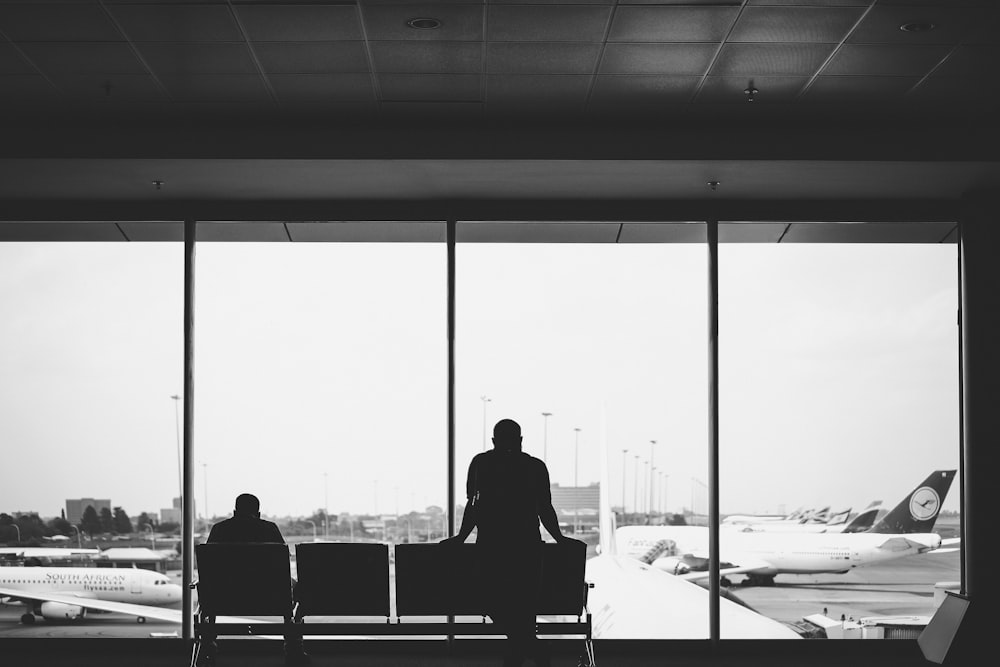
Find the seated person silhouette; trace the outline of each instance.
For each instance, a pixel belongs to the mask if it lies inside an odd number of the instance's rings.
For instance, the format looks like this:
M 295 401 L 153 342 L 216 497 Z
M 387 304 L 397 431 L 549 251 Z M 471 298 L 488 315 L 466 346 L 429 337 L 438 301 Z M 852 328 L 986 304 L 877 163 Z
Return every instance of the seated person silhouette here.
M 213 525 L 206 543 L 273 543 L 286 544 L 276 524 L 270 521 L 260 519 L 260 504 L 257 497 L 248 493 L 243 493 L 236 498 L 233 516 Z M 304 652 L 301 634 L 292 629 L 286 633 L 284 645 L 286 664 L 295 665 L 306 664 L 310 657 Z M 218 651 L 215 637 L 203 632 L 204 658 L 206 663 L 214 663 Z M 294 590 L 294 579 L 292 585 Z
M 521 666 L 531 656 L 540 667 L 550 665 L 550 658 L 535 634 L 537 595 L 542 579 L 542 542 L 538 520 L 557 542 L 579 542 L 561 533 L 552 503 L 548 470 L 544 462 L 521 451 L 522 439 L 519 423 L 504 418 L 495 425 L 493 432 L 494 449 L 476 455 L 470 463 L 467 481 L 467 502 L 459 534 L 445 540 L 441 544 L 462 543 L 476 527 L 478 585 L 485 596 L 487 613 L 504 631 L 507 638 L 503 667 Z

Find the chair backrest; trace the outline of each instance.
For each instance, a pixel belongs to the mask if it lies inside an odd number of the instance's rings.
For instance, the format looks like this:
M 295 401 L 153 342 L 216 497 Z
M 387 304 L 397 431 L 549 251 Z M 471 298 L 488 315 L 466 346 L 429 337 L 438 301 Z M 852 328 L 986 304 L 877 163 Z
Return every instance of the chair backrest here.
M 487 615 L 479 583 L 482 575 L 477 567 L 476 544 L 466 544 L 447 546 L 436 544 L 402 544 L 396 546 L 395 555 L 396 580 L 396 612 L 398 616 Z M 585 597 L 585 577 L 586 545 L 581 543 L 559 544 L 546 543 L 542 547 L 543 569 L 536 613 L 542 615 L 578 615 L 583 612 Z
M 587 545 L 579 542 L 572 543 L 554 544 L 548 543 L 543 546 L 543 569 L 542 584 L 539 594 L 539 605 L 537 613 L 543 615 L 582 615 L 585 602 L 586 591 L 585 574 Z
M 389 584 L 389 550 L 386 544 L 352 543 L 300 543 L 295 546 L 297 575 L 296 596 L 299 605 L 298 612 L 300 616 L 320 615 L 335 616 L 367 615 L 390 617 Z
M 395 546 L 395 571 L 396 613 L 398 617 L 413 616 L 485 615 L 486 611 L 474 584 L 477 580 L 475 544 L 447 545 L 433 544 L 400 544 Z
M 292 607 L 289 553 L 287 545 L 274 543 L 262 544 L 213 543 L 196 545 L 196 557 L 198 602 L 202 612 L 211 615 L 235 615 L 290 616 Z

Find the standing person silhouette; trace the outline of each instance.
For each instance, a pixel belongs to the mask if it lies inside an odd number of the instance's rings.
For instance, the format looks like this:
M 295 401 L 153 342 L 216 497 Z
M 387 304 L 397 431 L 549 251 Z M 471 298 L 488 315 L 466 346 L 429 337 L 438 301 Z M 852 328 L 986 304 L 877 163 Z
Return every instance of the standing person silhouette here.
M 207 543 L 273 543 L 286 544 L 276 524 L 260 518 L 260 503 L 257 497 L 247 492 L 236 497 L 233 516 L 214 525 L 207 539 Z M 301 665 L 309 662 L 309 656 L 304 652 L 302 637 L 293 630 L 285 634 L 284 648 L 286 665 Z M 205 634 L 205 662 L 214 663 L 217 653 L 217 645 L 214 638 Z M 292 585 L 294 590 L 294 579 Z
M 486 597 L 488 614 L 504 631 L 508 638 L 503 667 L 519 667 L 529 657 L 534 657 L 536 665 L 548 666 L 550 659 L 535 634 L 537 596 L 542 580 L 542 542 L 538 520 L 557 542 L 579 542 L 561 533 L 552 503 L 548 470 L 544 462 L 521 451 L 522 439 L 520 424 L 508 418 L 496 423 L 493 432 L 494 449 L 475 456 L 469 466 L 467 482 L 467 503 L 458 535 L 444 540 L 442 544 L 457 544 L 465 541 L 476 527 L 477 561 L 480 585 Z

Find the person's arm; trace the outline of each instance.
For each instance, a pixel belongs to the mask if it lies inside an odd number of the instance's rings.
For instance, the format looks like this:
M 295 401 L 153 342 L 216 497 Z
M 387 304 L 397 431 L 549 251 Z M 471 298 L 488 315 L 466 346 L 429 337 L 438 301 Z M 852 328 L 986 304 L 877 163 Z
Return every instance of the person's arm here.
M 544 462 L 540 462 L 540 470 L 536 501 L 537 512 L 543 526 L 557 542 L 578 541 L 563 534 L 559 527 L 557 516 L 551 501 L 551 488 L 549 474 Z
M 442 540 L 442 542 L 451 543 L 460 543 L 465 541 L 469 536 L 477 524 L 476 505 L 476 498 L 478 493 L 477 480 L 477 461 L 475 457 L 470 463 L 467 478 L 467 501 L 463 515 L 461 526 L 457 535 Z
M 274 539 L 271 541 L 283 544 L 285 544 L 285 541 L 276 523 L 272 522 L 271 521 L 271 525 L 273 529 L 274 535 Z

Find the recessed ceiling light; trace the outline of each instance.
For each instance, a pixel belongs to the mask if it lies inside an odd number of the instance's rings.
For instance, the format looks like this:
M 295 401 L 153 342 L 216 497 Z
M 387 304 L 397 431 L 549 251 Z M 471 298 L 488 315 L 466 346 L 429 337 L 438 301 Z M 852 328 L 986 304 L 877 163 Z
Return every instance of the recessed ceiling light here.
M 926 32 L 932 30 L 937 27 L 934 23 L 927 21 L 911 21 L 901 24 L 899 27 L 900 30 L 906 32 Z
M 412 18 L 406 21 L 406 24 L 411 28 L 420 30 L 435 29 L 439 28 L 441 25 L 441 21 L 435 18 L 427 17 L 415 17 L 417 18 Z

